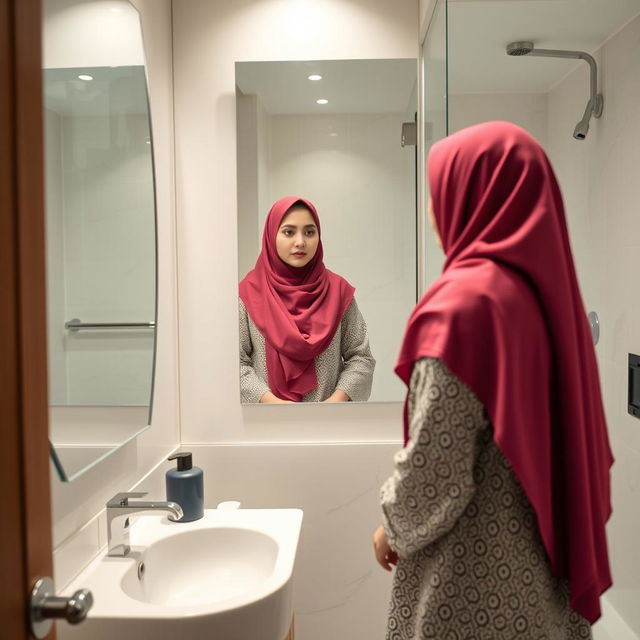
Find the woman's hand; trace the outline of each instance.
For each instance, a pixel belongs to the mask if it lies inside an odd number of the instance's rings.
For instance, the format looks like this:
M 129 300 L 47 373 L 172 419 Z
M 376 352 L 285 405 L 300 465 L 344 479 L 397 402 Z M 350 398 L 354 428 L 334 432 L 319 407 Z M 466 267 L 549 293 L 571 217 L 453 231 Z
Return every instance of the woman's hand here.
M 388 543 L 385 531 L 383 526 L 379 526 L 373 534 L 373 539 L 374 553 L 377 561 L 387 572 L 392 570 L 390 565 L 397 565 L 398 557 L 396 552 L 392 550 Z
M 292 401 L 284 400 L 276 396 L 272 392 L 268 391 L 260 398 L 260 403 L 278 403 L 282 404 L 295 403 Z
M 323 401 L 327 403 L 350 402 L 350 398 L 345 392 L 339 389 L 336 389 L 333 394 Z

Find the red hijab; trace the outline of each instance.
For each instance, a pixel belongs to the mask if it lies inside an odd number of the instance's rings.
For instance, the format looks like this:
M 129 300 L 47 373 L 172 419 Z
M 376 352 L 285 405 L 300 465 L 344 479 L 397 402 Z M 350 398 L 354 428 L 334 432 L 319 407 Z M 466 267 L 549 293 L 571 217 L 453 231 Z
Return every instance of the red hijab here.
M 395 373 L 408 385 L 414 363 L 425 355 L 438 358 L 480 398 L 493 424 L 495 441 L 512 466 L 537 515 L 539 531 L 555 576 L 569 580 L 571 607 L 592 623 L 600 616 L 599 595 L 611 585 L 605 530 L 610 513 L 610 469 L 613 459 L 609 445 L 594 348 L 578 284 L 569 241 L 560 189 L 544 150 L 527 132 L 507 122 L 491 122 L 464 129 L 434 145 L 429 155 L 428 170 L 433 209 L 446 257 L 443 272 L 420 300 L 409 321 Z M 405 412 L 405 441 L 408 436 Z
M 315 256 L 303 268 L 292 267 L 279 258 L 276 247 L 276 237 L 284 217 L 295 204 L 302 204 L 311 212 L 320 235 L 320 223 L 315 207 L 303 198 L 288 196 L 277 201 L 270 210 L 265 223 L 261 252 L 254 268 L 240 283 L 240 296 L 252 320 L 265 338 L 266 348 L 266 363 L 270 390 L 281 399 L 300 401 L 305 394 L 316 388 L 315 358 L 329 346 L 353 297 L 355 289 L 342 277 L 328 270 L 323 263 L 323 247 L 320 239 Z

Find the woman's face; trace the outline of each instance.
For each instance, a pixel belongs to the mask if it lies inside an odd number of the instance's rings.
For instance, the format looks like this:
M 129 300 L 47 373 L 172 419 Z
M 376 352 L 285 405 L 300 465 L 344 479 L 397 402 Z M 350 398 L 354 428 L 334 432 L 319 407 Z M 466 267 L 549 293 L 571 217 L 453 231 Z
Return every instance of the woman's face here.
M 305 207 L 301 205 L 294 205 L 283 218 L 276 237 L 276 247 L 278 255 L 282 261 L 291 266 L 300 268 L 306 266 L 315 255 L 319 244 L 319 233 L 311 212 Z
M 433 199 L 429 198 L 427 209 L 427 213 L 430 224 L 433 230 L 436 237 L 436 241 L 438 246 L 442 249 L 442 245 L 441 238 L 437 226 L 433 210 L 432 200 Z

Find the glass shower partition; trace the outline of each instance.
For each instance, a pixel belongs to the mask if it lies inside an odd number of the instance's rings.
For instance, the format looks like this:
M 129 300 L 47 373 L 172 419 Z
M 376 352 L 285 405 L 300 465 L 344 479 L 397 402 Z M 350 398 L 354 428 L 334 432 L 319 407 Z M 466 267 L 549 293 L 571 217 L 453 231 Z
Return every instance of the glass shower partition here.
M 419 254 L 425 257 L 423 264 L 425 264 L 419 283 L 420 293 L 423 293 L 441 272 L 444 256 L 426 219 L 426 210 L 429 197 L 429 186 L 426 177 L 428 154 L 433 144 L 448 135 L 448 72 L 447 39 L 447 0 L 437 0 L 422 44 L 420 60 L 421 90 L 421 153 L 419 171 L 423 179 L 419 181 L 421 185 L 420 203 L 418 219 L 419 241 Z

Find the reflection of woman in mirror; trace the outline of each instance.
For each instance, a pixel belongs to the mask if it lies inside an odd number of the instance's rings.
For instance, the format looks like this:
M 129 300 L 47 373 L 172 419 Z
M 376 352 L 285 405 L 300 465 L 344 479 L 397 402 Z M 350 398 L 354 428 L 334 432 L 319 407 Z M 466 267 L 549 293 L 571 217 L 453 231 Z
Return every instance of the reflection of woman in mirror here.
M 243 403 L 330 402 L 363 401 L 369 399 L 375 362 L 371 354 L 366 325 L 354 299 L 354 288 L 343 278 L 325 268 L 318 215 L 313 205 L 304 199 L 291 196 L 280 199 L 272 206 L 265 223 L 261 253 L 254 269 L 240 282 L 240 330 L 241 398 Z
M 578 284 L 567 231 L 561 193 L 549 161 L 539 144 L 525 131 L 510 123 L 492 122 L 464 129 L 435 144 L 429 154 L 428 175 L 434 225 L 447 258 L 442 273 L 420 300 L 410 318 L 396 370 L 408 387 L 404 448 L 395 456 L 395 471 L 382 488 L 383 525 L 373 534 L 377 560 L 387 569 L 396 563 L 387 638 L 490 638 L 494 640 L 545 638 L 571 639 L 591 638 L 590 624 L 600 617 L 599 597 L 611 584 L 605 529 L 610 513 L 610 468 L 612 464 L 593 343 Z

